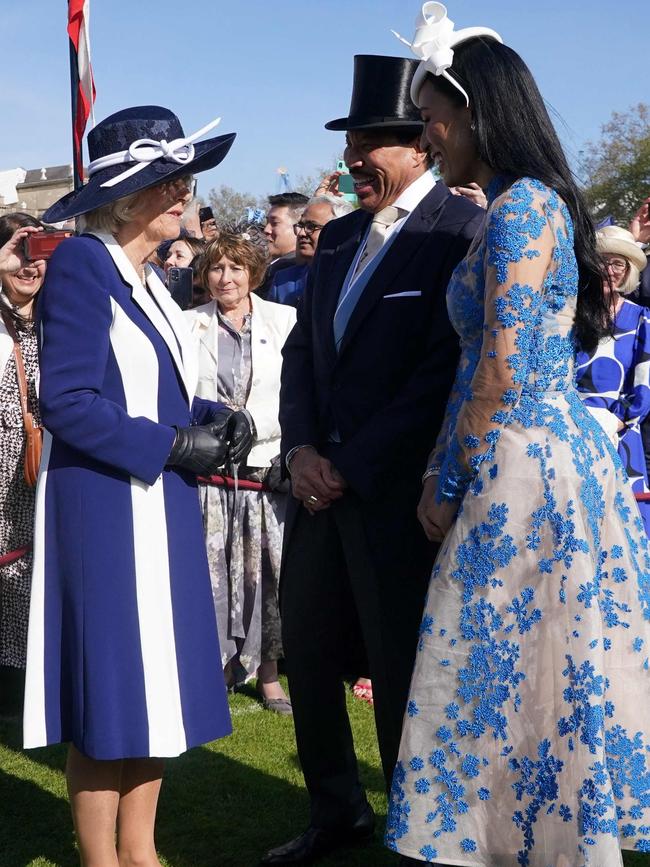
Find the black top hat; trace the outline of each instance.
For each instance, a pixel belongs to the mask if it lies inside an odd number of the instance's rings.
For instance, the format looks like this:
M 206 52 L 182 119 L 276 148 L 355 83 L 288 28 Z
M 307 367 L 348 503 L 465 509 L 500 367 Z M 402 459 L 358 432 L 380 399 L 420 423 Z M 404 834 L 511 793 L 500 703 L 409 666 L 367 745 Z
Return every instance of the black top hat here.
M 183 129 L 177 117 L 170 110 L 157 106 L 137 106 L 117 112 L 98 124 L 88 135 L 89 165 L 89 180 L 82 188 L 69 193 L 48 208 L 42 216 L 44 222 L 53 223 L 86 213 L 116 200 L 153 186 L 213 168 L 224 159 L 234 140 L 236 134 L 230 133 L 200 142 L 187 142 Z M 125 176 L 109 187 L 105 184 L 120 175 Z M 138 165 L 143 167 L 129 174 Z
M 420 113 L 410 99 L 410 87 L 412 79 L 419 65 L 419 60 L 397 57 L 366 55 L 355 55 L 354 60 L 354 73 L 353 88 L 349 116 L 333 120 L 325 124 L 325 128 L 331 130 L 350 130 L 383 127 L 412 127 L 415 134 L 423 128 Z

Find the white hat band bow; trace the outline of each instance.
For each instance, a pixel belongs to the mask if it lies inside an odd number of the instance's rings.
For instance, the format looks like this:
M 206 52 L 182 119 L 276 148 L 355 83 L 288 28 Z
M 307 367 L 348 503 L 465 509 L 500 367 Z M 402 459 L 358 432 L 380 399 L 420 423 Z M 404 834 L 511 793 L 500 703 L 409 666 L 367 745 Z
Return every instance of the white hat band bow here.
M 90 176 L 107 167 L 124 163 L 133 163 L 130 168 L 101 184 L 102 187 L 111 187 L 145 168 L 153 161 L 163 158 L 181 165 L 193 161 L 195 154 L 193 142 L 215 127 L 220 123 L 221 118 L 217 118 L 191 135 L 168 142 L 166 140 L 140 139 L 133 142 L 127 150 L 105 155 L 91 162 L 88 167 L 88 175 Z

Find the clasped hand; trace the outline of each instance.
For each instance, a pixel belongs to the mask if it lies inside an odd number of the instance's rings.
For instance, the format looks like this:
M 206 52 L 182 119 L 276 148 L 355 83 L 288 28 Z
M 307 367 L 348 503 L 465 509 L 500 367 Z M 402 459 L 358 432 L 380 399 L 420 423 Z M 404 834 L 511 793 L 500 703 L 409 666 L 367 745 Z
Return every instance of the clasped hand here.
M 228 451 L 227 458 L 228 462 L 237 465 L 243 462 L 248 455 L 252 447 L 255 435 L 251 423 L 249 415 L 243 411 L 234 411 L 227 407 L 221 407 L 213 412 L 209 420 L 209 427 L 214 435 L 228 442 Z
M 459 507 L 459 501 L 446 501 L 439 504 L 436 499 L 438 484 L 438 476 L 431 476 L 424 482 L 423 491 L 417 509 L 417 516 L 429 541 L 441 543 L 455 520 Z
M 303 447 L 297 451 L 291 460 L 289 468 L 291 475 L 292 493 L 295 498 L 301 500 L 305 508 L 312 514 L 325 509 L 342 496 L 347 485 L 346 481 L 333 464 L 327 459 L 323 457 L 312 447 Z
M 245 460 L 252 446 L 254 434 L 248 415 L 244 412 L 234 412 L 224 406 L 214 411 L 208 424 L 177 429 L 177 435 L 168 460 L 169 465 L 178 466 L 197 475 L 208 476 L 213 474 L 227 463 L 238 464 Z

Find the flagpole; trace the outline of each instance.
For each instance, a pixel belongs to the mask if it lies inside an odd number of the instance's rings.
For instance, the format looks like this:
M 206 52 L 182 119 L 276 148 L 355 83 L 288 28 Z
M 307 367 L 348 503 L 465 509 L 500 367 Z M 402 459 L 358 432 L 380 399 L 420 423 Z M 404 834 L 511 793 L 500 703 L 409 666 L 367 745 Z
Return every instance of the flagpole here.
M 78 88 L 77 58 L 75 48 L 71 39 L 69 38 L 70 77 L 71 89 L 71 119 L 72 149 L 73 157 L 72 161 L 74 190 L 79 190 L 83 185 L 83 165 L 79 165 L 78 154 L 76 144 L 76 135 L 75 131 L 77 110 Z

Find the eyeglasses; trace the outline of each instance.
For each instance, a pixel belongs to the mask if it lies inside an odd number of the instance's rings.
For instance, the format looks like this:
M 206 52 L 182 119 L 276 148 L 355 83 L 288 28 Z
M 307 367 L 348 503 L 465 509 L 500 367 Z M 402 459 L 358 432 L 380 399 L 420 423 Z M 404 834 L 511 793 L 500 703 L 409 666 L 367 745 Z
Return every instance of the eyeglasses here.
M 168 182 L 166 184 L 172 196 L 183 196 L 187 195 L 194 196 L 196 181 L 193 175 L 187 175 Z
M 315 233 L 319 231 L 323 228 L 323 225 L 312 221 L 301 222 L 294 223 L 293 228 L 296 237 L 302 230 L 306 236 L 311 237 Z
M 628 266 L 626 261 L 617 259 L 605 259 L 603 263 L 604 270 L 610 270 L 616 273 L 620 274 L 626 271 Z

